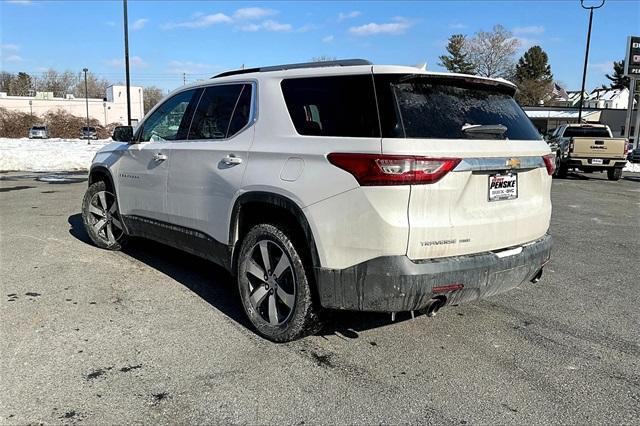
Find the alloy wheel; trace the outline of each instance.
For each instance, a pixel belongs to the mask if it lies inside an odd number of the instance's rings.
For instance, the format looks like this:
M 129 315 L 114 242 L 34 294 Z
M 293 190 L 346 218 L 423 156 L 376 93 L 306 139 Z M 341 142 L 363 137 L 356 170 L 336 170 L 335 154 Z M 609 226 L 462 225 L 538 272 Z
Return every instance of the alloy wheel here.
M 249 294 L 249 301 L 251 305 L 264 321 L 273 326 L 281 325 L 286 322 L 293 313 L 296 295 L 296 276 L 289 257 L 281 247 L 273 241 L 267 240 L 261 240 L 251 248 L 246 270 Z
M 89 224 L 97 236 L 109 245 L 113 245 L 121 238 L 124 233 L 120 217 L 118 211 L 116 198 L 113 194 L 107 191 L 99 191 L 90 199 L 88 216 Z

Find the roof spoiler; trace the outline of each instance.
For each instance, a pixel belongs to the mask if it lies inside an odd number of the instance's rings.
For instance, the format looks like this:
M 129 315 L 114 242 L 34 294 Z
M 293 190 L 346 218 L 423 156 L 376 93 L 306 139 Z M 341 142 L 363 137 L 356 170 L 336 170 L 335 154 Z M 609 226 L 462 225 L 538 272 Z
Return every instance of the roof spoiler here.
M 265 72 L 280 71 L 292 69 L 317 68 L 325 67 L 344 66 L 373 65 L 370 61 L 362 59 L 343 59 L 345 60 L 325 61 L 299 63 L 278 65 L 273 66 L 249 68 L 223 72 L 212 77 L 213 78 L 217 78 L 235 75 L 258 72 Z

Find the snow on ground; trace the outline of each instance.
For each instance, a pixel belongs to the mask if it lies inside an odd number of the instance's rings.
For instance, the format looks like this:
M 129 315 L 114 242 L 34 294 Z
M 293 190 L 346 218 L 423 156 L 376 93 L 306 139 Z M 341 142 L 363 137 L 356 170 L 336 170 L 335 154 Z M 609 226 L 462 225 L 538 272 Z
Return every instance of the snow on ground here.
M 627 162 L 627 164 L 623 170 L 623 171 L 630 172 L 635 172 L 640 173 L 640 163 L 635 163 Z
M 43 140 L 23 138 L 19 139 L 0 138 L 0 171 L 73 171 L 88 170 L 95 153 L 106 144 L 111 142 L 111 139 L 93 141 L 88 145 L 86 140 L 78 139 L 63 139 L 55 138 Z

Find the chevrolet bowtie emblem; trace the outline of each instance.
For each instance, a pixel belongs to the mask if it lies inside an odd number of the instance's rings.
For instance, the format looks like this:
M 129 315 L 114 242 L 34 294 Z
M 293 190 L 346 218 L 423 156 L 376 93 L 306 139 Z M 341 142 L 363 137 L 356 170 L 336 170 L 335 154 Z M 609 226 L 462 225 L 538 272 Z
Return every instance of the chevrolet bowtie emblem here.
M 511 158 L 506 161 L 506 166 L 512 169 L 519 168 L 521 164 L 521 161 L 517 158 Z

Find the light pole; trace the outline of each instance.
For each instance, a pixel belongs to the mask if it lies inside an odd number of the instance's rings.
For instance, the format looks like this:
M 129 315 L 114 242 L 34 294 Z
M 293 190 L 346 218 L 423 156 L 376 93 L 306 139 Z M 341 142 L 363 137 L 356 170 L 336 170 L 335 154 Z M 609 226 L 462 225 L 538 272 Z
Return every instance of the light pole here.
M 129 60 L 128 33 L 128 21 L 127 0 L 123 0 L 124 22 L 124 30 L 125 64 L 126 82 L 127 104 L 127 124 L 131 127 L 131 112 L 130 89 L 130 83 Z
M 31 117 L 33 118 L 32 102 L 32 100 L 29 100 L 30 112 Z
M 579 107 L 578 123 L 581 123 L 582 112 L 583 106 L 583 101 L 585 88 L 587 68 L 588 64 L 588 57 L 589 53 L 591 32 L 592 26 L 593 14 L 593 10 L 599 8 L 603 6 L 606 0 L 601 0 L 601 3 L 597 6 L 592 6 L 586 7 L 584 4 L 584 0 L 580 1 L 582 9 L 588 9 L 590 10 L 588 31 L 583 72 L 581 89 Z
M 104 117 L 104 121 L 105 129 L 107 126 L 107 115 L 106 102 L 103 102 Z
M 88 95 L 88 89 L 87 76 L 88 68 L 83 68 L 84 75 L 85 91 L 86 114 L 86 131 L 87 143 L 90 144 L 89 133 L 89 116 Z

